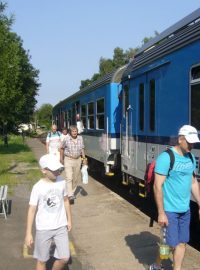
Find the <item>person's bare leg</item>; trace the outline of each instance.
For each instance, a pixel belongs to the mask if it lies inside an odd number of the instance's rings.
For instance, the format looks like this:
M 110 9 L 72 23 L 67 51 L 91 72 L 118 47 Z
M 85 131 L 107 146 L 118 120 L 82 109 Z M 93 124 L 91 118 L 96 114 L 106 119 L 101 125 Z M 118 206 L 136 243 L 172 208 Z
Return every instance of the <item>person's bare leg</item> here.
M 186 248 L 186 244 L 182 243 L 179 244 L 179 246 L 178 244 L 174 250 L 173 257 L 173 270 L 181 270 L 182 264 L 184 257 Z
M 55 260 L 54 264 L 53 265 L 52 270 L 62 270 L 66 264 L 67 262 L 67 260 L 61 260 L 63 259 L 57 260 L 59 259 Z
M 46 262 L 37 261 L 36 266 L 36 270 L 46 270 Z

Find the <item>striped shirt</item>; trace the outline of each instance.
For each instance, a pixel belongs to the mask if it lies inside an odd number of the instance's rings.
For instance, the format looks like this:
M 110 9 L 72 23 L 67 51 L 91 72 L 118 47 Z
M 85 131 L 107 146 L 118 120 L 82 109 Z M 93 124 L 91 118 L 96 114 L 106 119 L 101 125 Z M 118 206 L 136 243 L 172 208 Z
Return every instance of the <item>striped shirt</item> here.
M 64 148 L 64 155 L 70 157 L 74 158 L 78 158 L 80 157 L 82 153 L 82 149 L 84 149 L 84 144 L 82 136 L 78 135 L 76 139 L 73 139 L 69 134 L 63 142 L 61 147 Z

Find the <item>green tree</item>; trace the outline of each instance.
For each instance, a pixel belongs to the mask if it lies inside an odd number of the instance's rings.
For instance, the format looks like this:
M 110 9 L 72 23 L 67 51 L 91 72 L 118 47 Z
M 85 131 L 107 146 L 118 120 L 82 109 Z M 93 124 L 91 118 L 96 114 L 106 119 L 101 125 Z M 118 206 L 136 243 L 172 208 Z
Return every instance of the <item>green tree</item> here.
M 122 48 L 118 47 L 114 48 L 113 59 L 109 59 L 102 57 L 100 58 L 99 63 L 99 73 L 95 73 L 92 77 L 91 79 L 82 80 L 81 83 L 80 89 L 82 89 L 87 86 L 91 84 L 94 81 L 98 79 L 108 73 L 126 64 L 127 64 L 133 59 L 140 48 L 141 47 L 131 48 L 130 48 L 124 52 Z M 143 45 L 153 38 L 159 34 L 156 30 L 154 33 L 154 37 L 145 37 L 142 41 L 142 45 Z
M 114 68 L 113 60 L 112 59 L 108 59 L 101 57 L 99 63 L 99 72 L 101 76 L 103 76 L 108 73 L 111 72 Z
M 113 61 L 113 66 L 116 68 L 118 68 L 122 66 L 126 63 L 126 55 L 124 53 L 123 49 L 122 49 L 118 47 L 117 46 L 114 50 Z
M 53 106 L 50 104 L 43 104 L 36 112 L 36 116 L 38 124 L 41 126 L 45 126 L 49 129 L 51 127 L 52 119 L 52 112 Z
M 7 4 L 0 2 L 0 69 L 0 109 L 1 107 L 0 116 L 0 126 L 6 126 L 10 127 L 18 124 L 24 122 L 28 122 L 34 110 L 34 107 L 36 103 L 36 96 L 40 85 L 38 82 L 38 71 L 32 66 L 30 62 L 30 58 L 27 52 L 23 49 L 22 42 L 19 36 L 10 29 L 13 22 L 13 15 L 9 18 L 4 14 Z
M 91 84 L 91 80 L 89 79 L 85 79 L 87 80 L 81 80 L 80 90 L 81 89 L 82 89 L 90 85 Z
M 95 81 L 99 79 L 100 78 L 100 74 L 98 73 L 96 73 L 92 76 L 91 81 Z
M 124 62 L 129 63 L 130 60 L 134 59 L 135 55 L 139 49 L 140 48 L 129 48 L 129 49 L 125 51 L 125 57 L 126 61 Z

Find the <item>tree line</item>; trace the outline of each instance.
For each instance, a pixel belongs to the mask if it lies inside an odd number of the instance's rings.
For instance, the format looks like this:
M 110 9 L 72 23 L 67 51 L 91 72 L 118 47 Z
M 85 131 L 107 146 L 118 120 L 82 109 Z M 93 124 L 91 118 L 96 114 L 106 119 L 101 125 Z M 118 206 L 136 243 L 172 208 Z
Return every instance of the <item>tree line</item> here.
M 37 102 L 36 99 L 40 85 L 39 80 L 39 72 L 30 62 L 31 58 L 28 51 L 23 48 L 23 41 L 16 33 L 11 30 L 12 25 L 14 21 L 14 17 L 12 14 L 9 18 L 6 14 L 7 3 L 0 1 L 0 109 L 0 125 L 1 131 L 6 132 L 21 123 L 29 123 L 32 116 Z
M 0 109 L 0 133 L 4 133 L 18 126 L 20 123 L 39 122 L 39 125 L 43 125 L 48 128 L 51 124 L 52 104 L 43 104 L 39 109 L 35 110 L 35 106 L 37 102 L 36 98 L 41 84 L 39 82 L 39 70 L 34 67 L 31 63 L 31 57 L 28 50 L 27 52 L 23 47 L 23 42 L 20 36 L 16 33 L 12 31 L 12 26 L 14 22 L 14 17 L 12 14 L 9 18 L 6 14 L 7 2 L 0 1 Z M 121 47 L 116 47 L 113 52 L 113 58 L 107 58 L 101 57 L 99 61 L 99 72 L 94 74 L 90 79 L 81 80 L 80 89 L 82 89 L 101 77 L 110 72 L 126 64 L 133 59 L 140 47 L 130 48 L 125 51 Z M 142 41 L 142 45 L 149 41 L 152 37 L 145 37 Z M 155 37 L 159 33 L 155 31 Z
M 124 65 L 129 63 L 132 59 L 134 59 L 135 54 L 137 53 L 140 48 L 140 47 L 133 48 L 129 48 L 129 49 L 125 51 L 121 48 L 120 47 L 116 47 L 114 50 L 112 59 L 108 58 L 101 57 L 99 61 L 99 72 L 92 75 L 91 79 L 89 79 L 81 80 L 80 90 L 88 86 L 93 82 L 102 77 L 106 74 Z M 159 34 L 156 30 L 153 37 L 145 37 L 142 41 L 142 46 L 150 40 Z

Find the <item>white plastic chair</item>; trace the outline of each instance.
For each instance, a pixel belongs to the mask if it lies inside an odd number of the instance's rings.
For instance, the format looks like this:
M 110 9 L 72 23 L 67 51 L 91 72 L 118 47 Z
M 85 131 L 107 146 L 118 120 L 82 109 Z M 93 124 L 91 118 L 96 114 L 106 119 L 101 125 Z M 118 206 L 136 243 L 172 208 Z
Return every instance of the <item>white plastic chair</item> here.
M 0 188 L 0 198 L 1 210 L 0 214 L 4 215 L 5 219 L 7 219 L 6 208 L 8 207 L 7 202 L 8 204 L 7 199 L 8 186 L 6 185 L 2 186 Z

